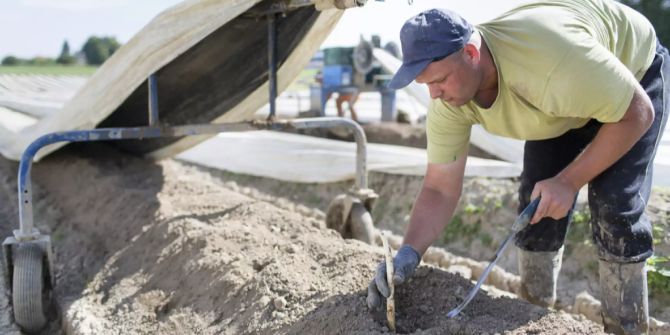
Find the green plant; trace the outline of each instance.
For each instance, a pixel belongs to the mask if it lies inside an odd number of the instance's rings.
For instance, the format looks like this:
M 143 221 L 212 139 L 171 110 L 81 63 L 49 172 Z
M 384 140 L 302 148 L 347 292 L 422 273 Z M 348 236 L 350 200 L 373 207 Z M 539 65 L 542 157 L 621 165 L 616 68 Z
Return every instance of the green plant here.
M 91 36 L 86 42 L 82 48 L 82 51 L 86 57 L 87 63 L 90 65 L 100 65 L 106 61 L 114 52 L 120 48 L 120 43 L 113 37 L 103 37 Z
M 590 211 L 588 210 L 584 210 L 582 211 L 578 210 L 574 210 L 572 219 L 572 223 L 575 224 L 580 224 L 587 223 L 591 220 Z
M 653 233 L 653 240 L 654 244 L 659 244 L 662 242 L 662 238 L 666 235 L 665 231 L 663 227 L 659 225 L 654 225 L 652 229 Z
M 484 208 L 473 204 L 467 204 L 464 208 L 463 210 L 465 214 L 470 214 L 468 215 L 477 214 L 484 212 Z
M 11 56 L 7 56 L 2 60 L 1 65 L 6 66 L 14 66 L 19 65 L 25 63 L 25 60 L 23 60 L 17 57 L 13 56 L 9 55 Z
M 40 66 L 47 66 L 56 65 L 56 63 L 55 59 L 47 57 L 35 57 L 27 61 L 27 65 Z
M 670 257 L 664 256 L 652 256 L 647 261 L 647 274 L 649 290 L 654 293 L 670 294 Z
M 492 246 L 493 242 L 493 238 L 487 233 L 482 233 L 480 237 L 480 239 L 483 245 L 488 247 Z
M 75 57 L 71 55 L 70 50 L 69 44 L 66 39 L 63 44 L 61 50 L 60 56 L 56 59 L 56 63 L 64 65 L 68 65 L 75 64 L 76 60 L 76 58 Z
M 567 235 L 567 240 L 573 243 L 578 244 L 583 244 L 587 245 L 591 243 L 591 238 L 590 227 L 589 223 L 591 219 L 590 212 L 588 209 L 582 210 L 575 209 L 572 214 L 572 221 L 569 229 Z
M 467 238 L 470 242 L 474 236 L 480 231 L 481 225 L 479 221 L 473 224 L 469 224 L 463 221 L 462 215 L 465 213 L 463 212 L 454 215 L 444 231 L 442 238 L 443 242 L 448 242 L 453 240 L 457 238 Z

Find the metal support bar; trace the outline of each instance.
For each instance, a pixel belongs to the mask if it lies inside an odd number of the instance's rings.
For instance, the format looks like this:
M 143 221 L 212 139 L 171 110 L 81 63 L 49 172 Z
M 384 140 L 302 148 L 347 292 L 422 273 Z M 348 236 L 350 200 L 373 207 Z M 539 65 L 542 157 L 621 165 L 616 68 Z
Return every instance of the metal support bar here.
M 314 6 L 316 10 L 321 11 L 335 8 L 343 10 L 349 8 L 359 7 L 364 6 L 367 0 L 274 0 L 274 2 L 269 1 L 260 3 L 260 4 L 248 10 L 244 15 L 253 18 L 261 18 L 269 14 L 274 13 L 286 14 L 287 12 L 304 7 L 310 6 Z
M 314 4 L 312 0 L 287 0 L 276 3 L 274 4 L 279 8 L 284 11 L 291 10 L 307 6 L 310 6 Z
M 344 9 L 364 6 L 367 0 L 314 0 L 315 8 L 320 11 L 335 8 L 344 10 Z
M 158 91 L 156 74 L 154 73 L 149 76 L 148 81 L 148 95 L 149 101 L 148 99 L 149 110 L 148 108 L 149 113 L 148 122 L 150 127 L 158 125 L 159 118 L 158 97 Z
M 234 123 L 190 125 L 169 127 L 163 126 L 123 128 L 104 128 L 92 130 L 78 130 L 53 133 L 42 136 L 30 144 L 23 153 L 19 166 L 18 181 L 20 229 L 13 232 L 18 241 L 34 240 L 41 235 L 34 227 L 33 218 L 32 191 L 30 174 L 34 156 L 42 147 L 59 142 L 85 142 L 132 139 L 146 139 L 164 137 L 178 137 L 185 136 L 269 129 L 284 130 L 312 128 L 326 128 L 344 126 L 352 131 L 357 145 L 356 174 L 356 191 L 362 194 L 367 191 L 367 171 L 366 136 L 360 125 L 349 119 L 334 117 L 326 117 L 322 118 L 311 118 L 275 121 L 258 121 Z
M 361 126 L 357 123 L 350 119 L 335 117 L 324 117 L 320 118 L 295 119 L 291 121 L 285 121 L 298 129 L 315 128 L 331 128 L 340 126 L 345 127 L 352 131 L 357 145 L 356 174 L 356 187 L 359 189 L 368 189 L 367 172 L 367 153 L 366 151 L 367 141 L 365 133 Z
M 275 0 L 274 2 L 268 1 L 259 3 L 259 4 L 246 11 L 243 15 L 247 17 L 251 17 L 257 19 L 262 19 L 266 17 L 270 14 L 279 14 L 286 15 L 288 12 L 305 7 L 314 5 L 314 0 Z
M 397 119 L 398 113 L 396 105 L 396 91 L 388 88 L 384 88 L 380 90 L 381 98 L 381 105 L 382 113 L 381 122 L 395 122 Z
M 267 120 L 274 120 L 276 113 L 277 83 L 277 57 L 278 59 L 277 50 L 277 14 L 272 13 L 267 16 L 268 22 L 268 48 L 269 94 L 270 113 Z

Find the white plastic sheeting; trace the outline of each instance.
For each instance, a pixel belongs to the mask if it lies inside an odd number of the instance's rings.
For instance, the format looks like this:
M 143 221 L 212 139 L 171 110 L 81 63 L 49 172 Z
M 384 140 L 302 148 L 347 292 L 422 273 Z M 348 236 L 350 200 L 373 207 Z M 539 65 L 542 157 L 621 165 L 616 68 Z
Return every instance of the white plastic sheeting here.
M 35 118 L 42 118 L 47 116 L 60 110 L 66 102 L 70 100 L 79 89 L 84 85 L 89 76 L 61 75 L 38 75 L 4 74 L 0 76 L 0 107 L 4 107 L 27 114 Z
M 252 131 L 254 132 L 225 133 L 200 144 L 178 155 L 177 158 L 201 165 L 228 171 L 294 182 L 334 182 L 353 179 L 355 175 L 356 149 L 354 143 L 331 140 L 307 136 L 266 131 Z M 425 150 L 406 147 L 368 143 L 367 148 L 367 166 L 370 171 L 410 175 L 421 175 L 425 173 L 427 156 Z M 513 164 L 499 161 L 468 157 L 465 176 L 514 177 L 520 175 L 520 168 Z
M 7 158 L 17 160 L 30 143 L 41 136 L 52 132 L 94 128 L 116 110 L 149 76 L 192 48 L 218 29 L 245 12 L 262 0 L 186 0 L 162 12 L 104 63 L 72 97 L 59 108 L 59 102 L 47 101 L 38 109 L 26 110 L 26 114 L 39 114 L 36 122 L 16 132 L 0 118 L 0 153 Z M 278 69 L 278 90 L 282 91 L 296 77 L 336 24 L 343 12 L 339 10 L 326 10 L 320 15 L 289 56 Z M 213 122 L 233 122 L 250 117 L 268 101 L 268 86 L 267 81 Z M 148 154 L 155 158 L 170 157 L 208 138 L 190 136 Z M 65 144 L 60 143 L 45 147 L 37 153 L 37 160 Z M 6 102 L 16 111 L 27 108 L 24 100 Z

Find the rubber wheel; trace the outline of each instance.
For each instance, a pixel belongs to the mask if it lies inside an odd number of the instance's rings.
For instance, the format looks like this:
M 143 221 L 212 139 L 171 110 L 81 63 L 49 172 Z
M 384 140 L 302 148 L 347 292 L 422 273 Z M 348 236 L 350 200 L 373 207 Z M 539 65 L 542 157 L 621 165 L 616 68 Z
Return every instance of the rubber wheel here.
M 37 332 L 43 328 L 47 322 L 44 309 L 45 305 L 43 300 L 45 296 L 44 262 L 44 257 L 42 249 L 37 245 L 29 243 L 27 244 L 21 244 L 14 248 L 14 252 L 12 290 L 12 300 L 15 320 L 22 330 L 29 333 Z
M 348 196 L 344 194 L 340 194 L 331 202 L 328 208 L 326 216 L 326 224 L 327 228 L 332 229 L 338 232 L 346 239 L 346 225 L 347 217 L 343 217 L 343 212 L 345 204 Z
M 366 74 L 370 72 L 373 68 L 374 64 L 373 63 L 373 47 L 371 43 L 365 40 L 361 40 L 358 46 L 355 47 L 352 55 L 354 67 L 358 72 L 362 74 Z
M 350 222 L 351 236 L 355 239 L 362 241 L 369 244 L 374 245 L 375 239 L 375 231 L 371 215 L 362 203 L 358 202 L 353 204 L 350 214 Z

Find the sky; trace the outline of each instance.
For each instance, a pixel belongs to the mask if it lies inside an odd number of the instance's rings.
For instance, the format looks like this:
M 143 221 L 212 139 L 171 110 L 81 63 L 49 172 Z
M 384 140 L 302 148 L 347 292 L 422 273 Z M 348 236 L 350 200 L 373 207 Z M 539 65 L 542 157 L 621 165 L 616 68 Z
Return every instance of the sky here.
M 3 0 L 0 9 L 0 58 L 10 55 L 25 58 L 31 58 L 36 56 L 57 57 L 60 52 L 63 41 L 67 40 L 71 50 L 78 51 L 90 35 L 115 37 L 124 44 L 155 16 L 162 11 L 181 1 L 178 0 Z M 408 0 L 389 0 L 381 1 L 369 0 L 364 7 L 347 10 L 335 29 L 323 46 L 356 46 L 361 35 L 369 39 L 372 34 L 381 35 L 382 45 L 389 41 L 398 41 L 398 33 L 405 20 L 423 10 L 431 8 L 448 8 L 458 12 L 473 23 L 482 22 L 528 0 L 456 0 L 416 0 L 410 5 Z

